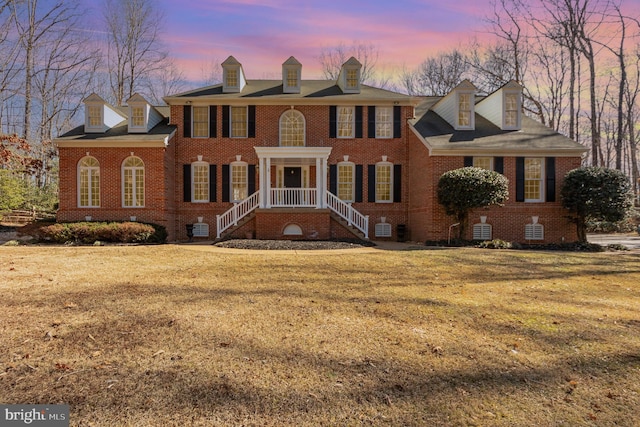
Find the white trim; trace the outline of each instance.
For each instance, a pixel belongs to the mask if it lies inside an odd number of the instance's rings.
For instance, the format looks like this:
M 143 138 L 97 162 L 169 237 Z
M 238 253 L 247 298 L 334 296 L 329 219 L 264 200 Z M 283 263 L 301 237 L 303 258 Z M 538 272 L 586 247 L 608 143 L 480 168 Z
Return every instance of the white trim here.
M 191 138 L 198 139 L 204 139 L 210 137 L 209 131 L 210 115 L 210 110 L 209 106 L 199 105 L 191 105 Z M 195 136 L 195 131 L 194 133 L 195 127 L 194 128 L 195 121 L 195 108 L 204 108 L 206 111 L 206 131 L 204 136 Z
M 544 157 L 524 157 L 524 187 L 525 203 L 540 203 L 545 202 L 545 172 L 546 166 Z M 540 197 L 537 199 L 526 199 L 527 190 L 526 192 L 527 174 L 527 160 L 540 160 L 540 177 L 538 181 L 539 183 L 539 189 Z
M 394 164 L 390 162 L 386 161 L 382 161 L 375 164 L 375 178 L 374 176 L 375 182 L 375 203 L 393 203 L 394 199 L 393 188 L 394 168 Z M 389 175 L 389 200 L 379 199 L 378 194 L 378 176 L 377 172 L 379 167 L 388 166 L 390 170 Z M 371 177 L 368 178 L 371 179 Z
M 476 165 L 476 160 L 479 159 L 489 159 L 489 169 L 487 170 L 494 171 L 494 157 L 492 156 L 473 156 L 473 162 L 472 166 L 475 167 L 482 167 Z
M 101 204 L 101 196 L 100 192 L 102 183 L 100 181 L 100 162 L 94 156 L 86 155 L 77 162 L 76 172 L 77 176 L 77 208 L 99 208 Z M 88 205 L 82 205 L 81 200 L 81 170 L 86 169 L 88 173 L 87 178 L 87 195 Z M 93 197 L 92 190 L 92 171 L 97 171 L 97 175 L 99 183 L 98 188 L 98 204 L 93 206 L 92 201 Z M 86 159 L 92 159 L 96 161 L 98 165 L 96 166 L 81 166 L 81 163 Z
M 144 161 L 138 156 L 133 155 L 124 159 L 121 164 L 121 206 L 124 208 L 144 208 L 146 203 L 146 169 Z M 132 169 L 132 199 L 133 205 L 129 206 L 125 205 L 125 169 Z M 142 205 L 137 205 L 137 187 L 136 189 L 137 180 L 135 172 L 137 170 L 142 170 L 143 173 L 142 178 L 143 183 L 142 190 L 143 191 L 142 198 L 143 202 Z M 139 159 L 143 166 L 125 166 L 125 163 L 130 159 Z
M 375 139 L 392 139 L 394 136 L 394 110 L 393 106 L 375 106 Z M 378 109 L 384 109 L 389 111 L 389 122 L 387 123 L 389 126 L 389 136 L 380 136 L 378 132 L 379 121 L 378 120 Z
M 247 139 L 249 134 L 248 130 L 248 126 L 249 116 L 248 106 L 246 105 L 232 105 L 228 106 L 229 110 L 229 138 L 238 139 Z M 239 108 L 245 108 L 245 136 L 233 136 L 233 112 L 234 108 L 238 109 Z
M 337 192 L 336 196 L 342 200 L 342 201 L 347 203 L 351 203 L 355 202 L 355 182 L 356 176 L 355 163 L 350 161 L 345 161 L 337 163 L 336 168 L 336 192 Z M 341 165 L 343 167 L 347 167 L 351 169 L 351 177 L 352 179 L 350 183 L 351 191 L 351 197 L 347 199 L 340 198 L 340 183 L 341 185 L 340 176 L 340 169 Z
M 457 130 L 471 130 L 475 129 L 475 116 L 474 112 L 475 96 L 475 92 L 467 90 L 456 90 L 456 109 L 455 124 L 457 124 L 453 127 Z M 462 96 L 469 96 L 469 110 L 464 110 L 469 112 L 469 125 L 464 125 L 460 123 L 460 118 L 461 108 L 460 110 Z
M 349 105 L 351 106 L 336 106 L 336 138 L 341 139 L 351 139 L 355 138 L 355 121 L 356 110 L 355 106 Z M 340 120 L 340 109 L 351 109 L 351 131 L 350 135 L 345 135 L 341 136 L 340 133 L 341 126 L 340 128 L 341 121 Z M 341 123 L 348 124 L 346 121 Z
M 293 109 L 289 109 L 282 113 L 279 119 L 279 146 L 284 147 L 289 147 L 292 145 L 288 145 L 282 146 L 283 126 L 283 120 L 286 115 L 295 114 L 297 117 L 302 119 L 302 124 L 303 128 L 302 133 L 302 147 L 306 146 L 306 119 L 303 113 L 298 110 Z
M 190 176 L 191 180 L 191 203 L 206 203 L 210 202 L 209 197 L 210 191 L 210 187 L 211 183 L 209 179 L 209 172 L 210 164 L 207 162 L 201 161 L 191 162 L 191 172 Z M 206 166 L 206 180 L 207 184 L 206 193 L 206 199 L 202 199 L 198 200 L 195 199 L 195 166 Z
M 236 203 L 240 202 L 245 199 L 249 196 L 248 191 L 249 182 L 248 181 L 248 163 L 244 161 L 234 161 L 229 164 L 229 196 L 230 202 Z M 244 179 L 245 187 L 245 196 L 237 199 L 233 197 L 234 195 L 234 183 L 233 176 L 234 178 L 233 170 L 234 166 L 237 167 L 244 167 L 245 181 Z

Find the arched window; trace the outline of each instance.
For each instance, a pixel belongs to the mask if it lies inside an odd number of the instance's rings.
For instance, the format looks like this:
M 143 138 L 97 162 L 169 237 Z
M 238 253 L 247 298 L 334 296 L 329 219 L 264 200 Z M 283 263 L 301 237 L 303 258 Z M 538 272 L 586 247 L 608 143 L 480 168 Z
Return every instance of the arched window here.
M 280 146 L 305 146 L 305 119 L 302 113 L 296 110 L 290 109 L 283 113 L 280 118 Z
M 80 160 L 78 164 L 78 203 L 79 207 L 100 207 L 100 168 L 98 160 L 90 155 Z
M 123 195 L 123 207 L 144 207 L 145 199 L 144 182 L 145 178 L 144 163 L 139 157 L 129 157 L 123 162 L 122 169 Z

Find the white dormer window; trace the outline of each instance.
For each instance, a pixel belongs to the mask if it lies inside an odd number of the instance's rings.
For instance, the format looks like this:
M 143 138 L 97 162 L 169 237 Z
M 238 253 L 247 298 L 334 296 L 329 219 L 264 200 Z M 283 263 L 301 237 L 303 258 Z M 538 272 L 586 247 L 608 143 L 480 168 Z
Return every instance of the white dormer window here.
M 347 89 L 356 89 L 358 88 L 359 78 L 359 71 L 356 69 L 349 69 L 347 70 L 346 81 L 346 85 Z
M 238 70 L 232 69 L 231 69 L 227 71 L 226 82 L 226 86 L 230 88 L 237 88 L 238 86 Z
M 504 92 L 504 121 L 503 125 L 504 129 L 520 129 L 520 92 Z
M 286 93 L 301 93 L 301 72 L 302 64 L 299 62 L 292 56 L 285 62 L 282 64 L 283 92 Z
M 88 105 L 88 124 L 90 128 L 102 128 L 103 124 L 103 120 L 102 113 L 103 109 L 101 105 Z
M 353 57 L 351 57 L 348 61 L 343 64 L 338 79 L 338 85 L 344 93 L 360 93 L 361 85 L 360 81 L 362 64 Z
M 286 77 L 288 87 L 294 87 L 298 85 L 298 78 L 296 70 L 290 69 L 288 70 L 287 71 L 287 79 Z
M 145 127 L 145 120 L 144 107 L 140 106 L 132 106 L 131 109 L 131 125 L 134 127 Z
M 466 93 L 458 93 L 458 120 L 457 124 L 459 129 L 473 129 L 473 108 L 472 104 L 473 94 L 468 92 Z
M 85 133 L 103 133 L 125 121 L 127 117 L 122 112 L 118 111 L 107 103 L 95 93 L 84 99 L 85 109 Z
M 241 65 L 233 56 L 229 56 L 221 65 L 223 69 L 223 93 L 237 93 L 242 91 L 246 83 Z

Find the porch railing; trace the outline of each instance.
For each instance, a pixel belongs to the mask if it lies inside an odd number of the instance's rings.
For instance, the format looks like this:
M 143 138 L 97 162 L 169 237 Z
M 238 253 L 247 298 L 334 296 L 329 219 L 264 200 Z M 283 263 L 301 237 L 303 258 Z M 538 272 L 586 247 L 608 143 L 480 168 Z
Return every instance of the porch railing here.
M 224 231 L 233 226 L 236 226 L 240 220 L 256 209 L 259 205 L 259 191 L 257 191 L 241 202 L 235 205 L 222 215 L 216 215 L 217 227 L 217 238 L 219 238 Z
M 333 194 L 327 191 L 325 192 L 327 205 L 331 210 L 346 221 L 347 221 L 349 226 L 353 226 L 364 234 L 366 239 L 368 239 L 369 217 L 362 214 L 351 206 L 350 204 L 346 203 Z
M 314 188 L 271 188 L 270 201 L 271 207 L 317 207 L 317 190 Z

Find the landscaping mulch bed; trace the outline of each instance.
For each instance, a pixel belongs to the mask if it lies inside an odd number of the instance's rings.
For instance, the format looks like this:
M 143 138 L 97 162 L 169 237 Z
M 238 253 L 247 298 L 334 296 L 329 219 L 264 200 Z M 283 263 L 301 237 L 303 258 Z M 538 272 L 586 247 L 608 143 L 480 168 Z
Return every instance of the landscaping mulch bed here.
M 348 249 L 375 246 L 373 242 L 351 241 L 308 241 L 302 240 L 298 241 L 284 240 L 269 240 L 247 239 L 232 239 L 219 242 L 213 245 L 218 247 L 239 249 L 270 250 L 317 250 Z

